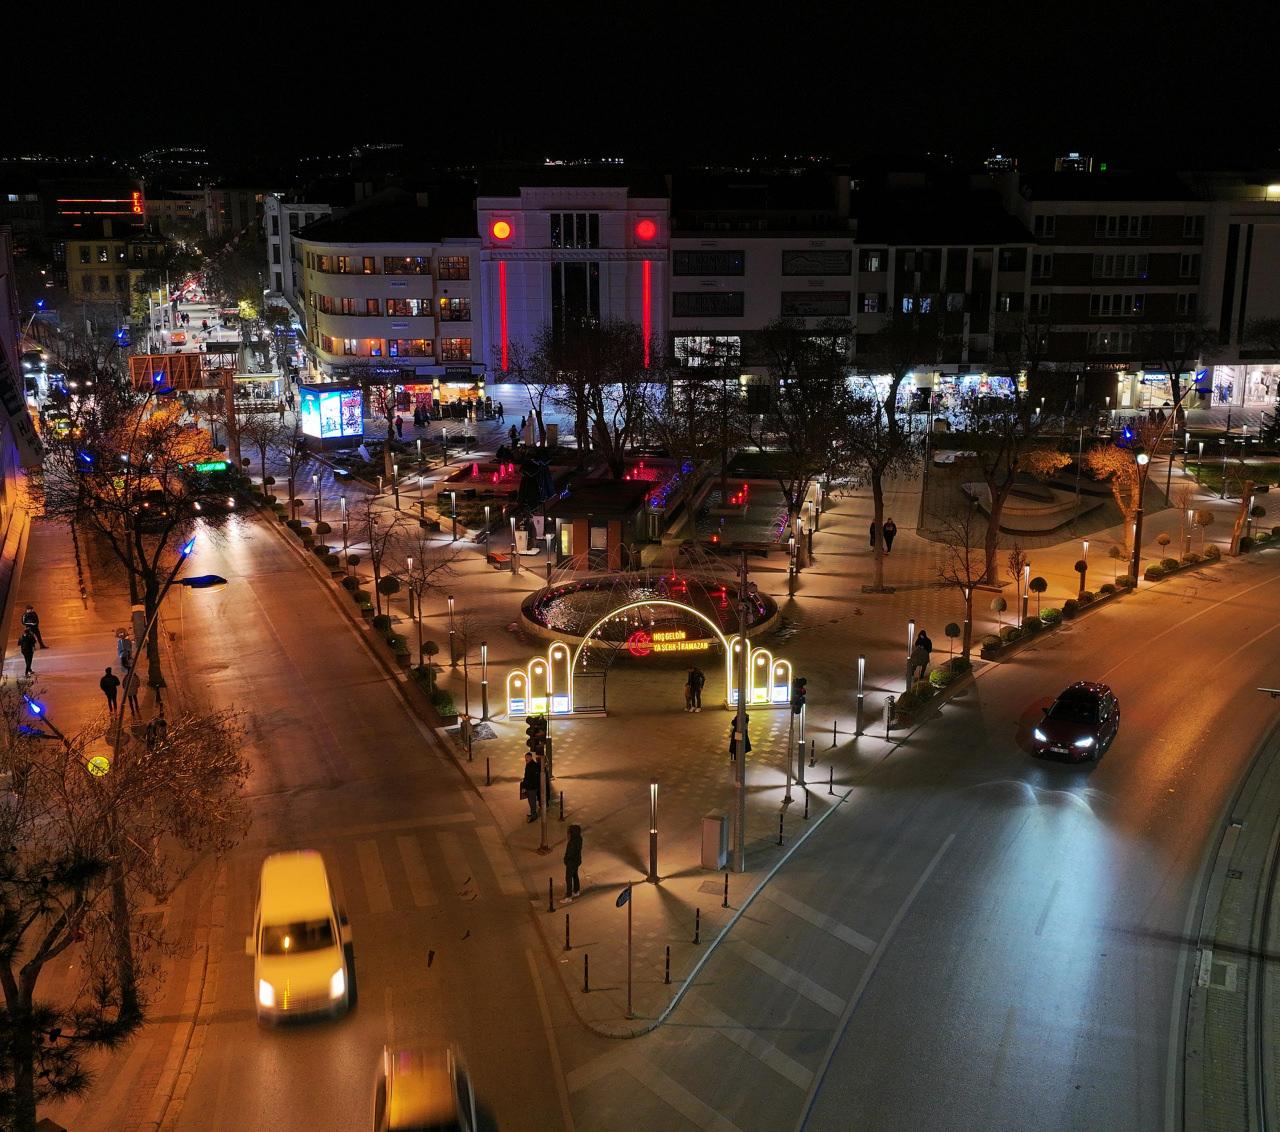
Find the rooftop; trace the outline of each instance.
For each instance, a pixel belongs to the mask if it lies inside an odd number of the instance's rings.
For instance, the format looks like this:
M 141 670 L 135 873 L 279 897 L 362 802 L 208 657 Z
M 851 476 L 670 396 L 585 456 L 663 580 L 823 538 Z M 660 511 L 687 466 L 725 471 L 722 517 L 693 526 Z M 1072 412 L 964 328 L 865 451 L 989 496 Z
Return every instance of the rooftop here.
M 307 225 L 300 230 L 297 237 L 303 241 L 325 244 L 404 243 L 437 243 L 446 238 L 477 238 L 475 213 L 472 208 L 450 203 L 437 205 L 418 203 L 427 194 L 415 195 L 399 189 L 391 189 L 378 194 L 342 212 Z

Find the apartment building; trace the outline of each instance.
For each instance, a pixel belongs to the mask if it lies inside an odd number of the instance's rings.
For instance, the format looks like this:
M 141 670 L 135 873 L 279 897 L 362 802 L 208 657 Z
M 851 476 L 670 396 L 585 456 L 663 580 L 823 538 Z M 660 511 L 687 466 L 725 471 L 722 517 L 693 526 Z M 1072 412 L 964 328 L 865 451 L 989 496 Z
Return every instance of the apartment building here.
M 287 199 L 283 194 L 268 193 L 263 198 L 263 226 L 267 255 L 267 279 L 270 293 L 282 297 L 294 310 L 301 321 L 304 316 L 301 258 L 296 237 L 302 229 L 331 215 L 334 210 L 327 204 L 299 202 Z
M 131 223 L 107 219 L 86 218 L 59 244 L 59 254 L 65 257 L 66 284 L 72 302 L 96 307 L 96 317 L 103 318 L 111 311 L 117 325 L 121 325 L 132 316 L 135 299 L 134 285 L 147 271 L 163 261 L 165 243 L 163 239 L 140 230 Z

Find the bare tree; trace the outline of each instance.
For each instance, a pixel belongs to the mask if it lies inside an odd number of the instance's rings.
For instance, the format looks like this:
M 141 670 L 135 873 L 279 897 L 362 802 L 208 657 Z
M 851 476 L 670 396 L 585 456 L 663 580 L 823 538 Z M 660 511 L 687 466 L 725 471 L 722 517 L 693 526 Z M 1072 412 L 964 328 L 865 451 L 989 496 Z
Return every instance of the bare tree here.
M 274 413 L 259 413 L 250 415 L 240 424 L 239 431 L 242 439 L 250 444 L 259 453 L 262 484 L 265 493 L 268 478 L 266 464 L 269 453 L 273 447 L 296 447 L 297 433 L 296 425 L 284 422 Z
M 882 403 L 877 400 L 865 400 L 856 403 L 848 422 L 849 463 L 860 479 L 869 482 L 872 492 L 874 522 L 878 531 L 883 530 L 885 519 L 884 484 L 891 477 L 908 473 L 915 467 L 918 459 L 918 444 L 907 432 L 893 427 Z M 884 539 L 877 537 L 874 549 L 872 592 L 884 592 Z
M 973 500 L 960 514 L 944 518 L 942 524 L 944 559 L 938 569 L 939 580 L 945 585 L 959 590 L 964 600 L 965 612 L 962 635 L 962 657 L 968 660 L 971 654 L 974 592 L 985 576 L 985 558 L 976 545 L 977 507 Z
M 1119 447 L 1113 444 L 1100 444 L 1085 453 L 1084 462 L 1087 469 L 1094 478 L 1108 481 L 1115 501 L 1124 519 L 1126 546 L 1133 550 L 1132 530 L 1140 503 L 1142 480 L 1133 450 Z
M 423 663 L 423 646 L 422 629 L 423 603 L 433 594 L 444 592 L 449 581 L 457 575 L 456 566 L 461 553 L 461 544 L 444 541 L 431 537 L 429 532 L 420 526 L 410 526 L 403 533 L 394 550 L 402 564 L 400 571 L 414 596 L 418 649 L 418 663 Z
M 537 344 L 532 351 L 526 349 L 522 343 L 515 342 L 509 343 L 506 367 L 502 367 L 501 346 L 494 346 L 494 369 L 508 379 L 518 382 L 522 385 L 529 400 L 531 414 L 536 422 L 539 447 L 547 444 L 547 432 L 545 420 L 545 408 L 555 391 L 556 377 L 551 368 L 550 356 L 545 348 L 551 339 L 545 331 L 538 339 Z
M 369 547 L 369 559 L 373 574 L 375 598 L 375 612 L 380 616 L 382 612 L 382 594 L 380 585 L 385 575 L 394 577 L 394 565 L 399 559 L 397 548 L 404 534 L 405 516 L 398 510 L 389 513 L 389 519 L 384 522 L 384 518 L 388 513 L 378 505 L 373 495 L 361 495 L 350 509 L 350 526 L 362 534 Z

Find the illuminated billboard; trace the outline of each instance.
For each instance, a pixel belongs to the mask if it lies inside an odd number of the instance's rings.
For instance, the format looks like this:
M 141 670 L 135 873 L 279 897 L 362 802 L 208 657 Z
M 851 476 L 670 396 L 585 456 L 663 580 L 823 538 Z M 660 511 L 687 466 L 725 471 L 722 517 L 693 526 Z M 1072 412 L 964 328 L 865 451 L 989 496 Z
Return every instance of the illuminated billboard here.
M 325 389 L 303 388 L 301 392 L 300 411 L 303 435 L 322 439 L 334 439 L 363 436 L 363 392 L 359 389 Z

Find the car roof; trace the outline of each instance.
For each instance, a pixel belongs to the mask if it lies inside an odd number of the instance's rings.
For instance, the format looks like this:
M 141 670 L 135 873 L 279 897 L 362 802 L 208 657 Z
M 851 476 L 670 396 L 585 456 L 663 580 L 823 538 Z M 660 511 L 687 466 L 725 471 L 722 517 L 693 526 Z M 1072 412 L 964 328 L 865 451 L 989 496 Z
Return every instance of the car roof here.
M 454 1057 L 452 1049 L 444 1043 L 424 1043 L 394 1049 L 384 1048 L 384 1068 L 386 1080 L 388 1126 L 392 1130 L 443 1127 L 456 1120 L 457 1112 L 453 1082 Z
M 262 867 L 260 881 L 260 905 L 264 913 L 270 912 L 271 922 L 292 922 L 310 919 L 326 918 L 332 914 L 332 900 L 323 859 L 319 851 L 307 850 L 274 854 L 266 858 Z
M 1085 681 L 1079 681 L 1070 685 L 1059 695 L 1058 699 L 1097 699 L 1111 692 L 1109 686 L 1104 683 Z

